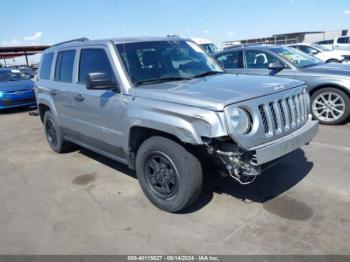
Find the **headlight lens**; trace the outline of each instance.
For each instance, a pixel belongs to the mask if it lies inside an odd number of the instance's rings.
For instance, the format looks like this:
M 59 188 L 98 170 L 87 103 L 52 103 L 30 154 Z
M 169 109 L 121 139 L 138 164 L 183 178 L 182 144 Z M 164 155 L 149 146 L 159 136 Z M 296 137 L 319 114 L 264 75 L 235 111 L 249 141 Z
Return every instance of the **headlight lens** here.
M 0 91 L 0 98 L 2 98 L 4 94 L 4 93 Z
M 232 109 L 232 110 L 230 113 L 229 119 L 233 129 L 234 129 L 234 131 L 240 134 L 245 134 L 249 132 L 251 128 L 251 120 L 249 115 L 247 111 L 241 108 L 236 107 Z

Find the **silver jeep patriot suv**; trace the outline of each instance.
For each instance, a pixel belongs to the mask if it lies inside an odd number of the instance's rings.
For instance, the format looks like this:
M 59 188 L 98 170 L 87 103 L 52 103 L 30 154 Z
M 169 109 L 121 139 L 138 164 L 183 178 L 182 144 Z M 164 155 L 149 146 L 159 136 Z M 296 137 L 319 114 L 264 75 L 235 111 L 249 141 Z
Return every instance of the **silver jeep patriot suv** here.
M 180 211 L 192 203 L 200 193 L 202 184 L 202 164 L 211 164 L 243 185 L 250 183 L 269 165 L 281 157 L 310 142 L 318 131 L 318 123 L 312 119 L 309 113 L 309 98 L 304 82 L 270 77 L 225 74 L 222 68 L 198 46 L 189 39 L 170 37 L 166 38 L 131 38 L 99 40 L 78 39 L 57 44 L 46 50 L 42 56 L 36 89 L 37 103 L 49 145 L 55 152 L 64 152 L 73 143 L 128 165 L 131 169 L 135 169 L 142 189 L 151 202 L 161 209 L 172 212 Z

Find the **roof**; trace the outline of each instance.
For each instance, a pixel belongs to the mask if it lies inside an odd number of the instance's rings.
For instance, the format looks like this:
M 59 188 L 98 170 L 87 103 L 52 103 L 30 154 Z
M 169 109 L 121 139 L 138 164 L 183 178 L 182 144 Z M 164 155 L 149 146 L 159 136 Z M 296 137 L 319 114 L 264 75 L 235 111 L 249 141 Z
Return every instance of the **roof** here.
M 223 51 L 219 52 L 214 55 L 216 57 L 221 54 L 224 54 L 234 50 L 245 50 L 252 49 L 265 50 L 269 50 L 277 48 L 281 48 L 282 47 L 286 48 L 286 46 L 278 45 L 250 45 L 248 46 L 244 46 L 229 48 L 224 49 Z
M 47 51 L 57 49 L 61 47 L 67 47 L 86 46 L 91 45 L 104 44 L 108 42 L 113 42 L 114 44 L 127 43 L 143 42 L 154 41 L 159 41 L 180 40 L 189 40 L 186 38 L 181 38 L 176 36 L 174 37 L 132 37 L 114 38 L 95 40 L 89 40 L 85 38 L 75 39 L 69 41 L 56 44 L 46 50 Z
M 203 38 L 191 38 L 191 40 L 198 44 L 212 44 L 213 42 L 207 39 Z
M 324 31 L 305 31 L 303 32 L 297 32 L 287 33 L 277 34 L 271 35 L 274 37 L 284 36 L 293 35 L 308 34 L 324 33 Z
M 49 45 L 41 45 L 39 46 L 14 46 L 0 47 L 0 57 L 1 59 L 6 58 L 12 58 L 20 56 L 29 55 L 33 55 L 41 52 L 50 47 Z

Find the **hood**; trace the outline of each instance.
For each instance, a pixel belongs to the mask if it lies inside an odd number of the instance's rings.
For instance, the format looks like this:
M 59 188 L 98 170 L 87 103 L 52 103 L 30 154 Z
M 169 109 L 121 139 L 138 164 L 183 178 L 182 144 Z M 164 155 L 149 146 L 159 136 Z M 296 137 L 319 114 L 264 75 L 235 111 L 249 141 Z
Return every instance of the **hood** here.
M 304 82 L 300 81 L 267 76 L 236 75 L 230 74 L 221 74 L 202 78 L 180 81 L 163 83 L 137 87 L 134 89 L 136 97 L 140 97 L 187 105 L 217 111 L 222 111 L 226 105 L 282 91 L 304 84 Z
M 0 82 L 0 91 L 3 92 L 10 92 L 15 91 L 32 89 L 34 86 L 34 81 L 30 80 L 21 80 L 17 81 L 12 81 L 4 82 Z
M 322 64 L 306 68 L 304 68 L 301 70 L 308 72 L 321 75 L 326 75 L 328 76 L 333 75 L 336 77 L 345 78 L 349 78 L 350 76 L 350 64 L 325 63 L 323 64 Z

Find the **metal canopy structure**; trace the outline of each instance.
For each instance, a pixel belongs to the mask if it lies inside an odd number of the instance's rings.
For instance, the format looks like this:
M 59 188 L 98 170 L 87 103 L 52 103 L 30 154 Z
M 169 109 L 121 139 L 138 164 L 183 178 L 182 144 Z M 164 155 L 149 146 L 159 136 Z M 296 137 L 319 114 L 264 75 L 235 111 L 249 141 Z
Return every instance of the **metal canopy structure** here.
M 6 66 L 6 59 L 14 58 L 17 57 L 21 56 L 25 56 L 27 66 L 29 66 L 28 57 L 28 56 L 33 55 L 40 53 L 51 46 L 47 45 L 42 45 L 40 46 L 24 46 L 4 47 L 0 47 L 0 59 L 4 59 L 5 64 Z

